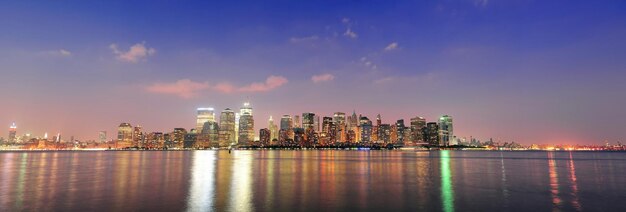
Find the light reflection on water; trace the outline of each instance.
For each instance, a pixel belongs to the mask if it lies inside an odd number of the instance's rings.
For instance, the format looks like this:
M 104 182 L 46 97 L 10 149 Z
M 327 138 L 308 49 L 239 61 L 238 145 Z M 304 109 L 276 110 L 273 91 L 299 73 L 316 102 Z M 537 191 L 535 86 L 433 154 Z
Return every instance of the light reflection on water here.
M 71 211 L 325 211 L 463 211 L 559 210 L 568 211 L 587 209 L 621 211 L 626 210 L 626 206 L 619 204 L 626 196 L 626 153 L 574 152 L 493 152 L 449 151 L 418 152 L 402 151 L 234 151 L 230 154 L 226 151 L 123 151 L 115 152 L 0 152 L 0 211 L 40 211 L 44 210 Z

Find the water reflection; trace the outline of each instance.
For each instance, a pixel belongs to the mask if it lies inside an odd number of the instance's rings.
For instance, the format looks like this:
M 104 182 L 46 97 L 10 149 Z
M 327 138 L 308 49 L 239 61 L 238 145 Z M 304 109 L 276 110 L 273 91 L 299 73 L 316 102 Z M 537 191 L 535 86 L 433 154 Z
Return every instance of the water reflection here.
M 569 161 L 570 181 L 572 192 L 572 196 L 573 196 L 572 200 L 572 204 L 575 209 L 579 211 L 583 210 L 582 209 L 579 199 L 578 194 L 578 187 L 574 162 L 572 155 L 572 152 L 569 152 Z
M 440 153 L 441 177 L 441 197 L 443 205 L 443 210 L 446 212 L 454 212 L 454 192 L 452 184 L 452 175 L 450 167 L 450 152 L 447 150 L 441 150 Z
M 187 196 L 187 211 L 205 211 L 213 208 L 215 173 L 215 169 L 216 151 L 198 151 L 193 153 L 193 158 L 191 170 L 191 176 L 189 192 Z
M 559 196 L 559 189 L 558 174 L 556 170 L 556 162 L 554 156 L 554 152 L 548 152 L 549 177 L 550 181 L 550 190 L 552 197 L 553 210 L 558 211 L 561 203 L 561 200 Z
M 252 211 L 252 173 L 251 175 L 252 167 L 252 151 L 233 151 L 233 156 L 235 159 L 233 166 L 232 176 L 232 180 L 230 184 L 230 190 L 231 190 L 229 199 L 230 199 L 228 210 L 241 212 L 248 211 Z
M 508 208 L 509 196 L 509 192 L 507 182 L 506 169 L 505 169 L 503 152 L 500 152 L 501 171 L 501 175 L 502 175 L 501 181 L 502 191 L 504 199 L 504 207 L 507 208 Z

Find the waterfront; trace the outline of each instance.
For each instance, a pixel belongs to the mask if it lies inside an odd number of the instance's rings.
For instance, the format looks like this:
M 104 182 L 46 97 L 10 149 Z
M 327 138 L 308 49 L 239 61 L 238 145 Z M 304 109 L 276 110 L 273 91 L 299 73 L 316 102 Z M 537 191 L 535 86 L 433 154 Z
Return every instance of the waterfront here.
M 265 150 L 257 151 L 235 150 L 230 154 L 226 151 L 207 150 L 203 151 L 108 151 L 86 152 L 0 152 L 0 210 L 5 211 L 40 211 L 45 210 L 68 211 L 145 211 L 149 210 L 168 211 L 356 211 L 500 211 L 563 210 L 624 211 L 626 206 L 620 201 L 626 199 L 626 152 L 565 152 L 457 151 L 348 151 L 332 150 L 298 151 Z

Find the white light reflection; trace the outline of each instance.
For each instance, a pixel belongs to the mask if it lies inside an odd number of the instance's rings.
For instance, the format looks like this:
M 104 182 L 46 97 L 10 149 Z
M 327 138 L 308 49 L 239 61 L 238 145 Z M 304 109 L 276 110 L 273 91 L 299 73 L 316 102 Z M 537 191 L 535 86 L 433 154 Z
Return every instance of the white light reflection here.
M 234 151 L 233 156 L 235 159 L 232 165 L 233 169 L 230 194 L 229 201 L 228 211 L 232 211 L 243 212 L 252 211 L 252 180 L 251 176 L 252 170 L 252 151 Z
M 214 183 L 216 155 L 217 151 L 193 151 L 192 174 L 189 193 L 187 199 L 187 211 L 211 211 L 213 206 L 213 201 L 215 194 Z

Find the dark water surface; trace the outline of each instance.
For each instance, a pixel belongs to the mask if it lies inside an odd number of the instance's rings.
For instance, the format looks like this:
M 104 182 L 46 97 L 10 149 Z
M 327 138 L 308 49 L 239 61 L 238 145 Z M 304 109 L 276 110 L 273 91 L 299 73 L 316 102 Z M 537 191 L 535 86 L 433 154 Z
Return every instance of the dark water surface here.
M 508 152 L 486 151 L 440 151 L 424 152 L 402 151 L 234 151 L 231 155 L 226 151 L 207 151 L 32 152 L 0 152 L 0 211 L 257 211 L 555 211 L 626 211 L 626 153 L 614 152 Z

